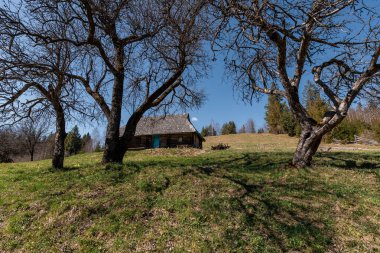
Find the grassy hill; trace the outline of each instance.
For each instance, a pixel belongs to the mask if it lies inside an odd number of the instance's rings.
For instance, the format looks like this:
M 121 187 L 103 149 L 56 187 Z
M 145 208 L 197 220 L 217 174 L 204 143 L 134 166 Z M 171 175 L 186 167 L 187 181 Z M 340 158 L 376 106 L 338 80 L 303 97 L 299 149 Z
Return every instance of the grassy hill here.
M 332 151 L 318 154 L 313 168 L 299 170 L 288 167 L 297 139 L 284 136 L 243 134 L 207 138 L 204 150 L 171 149 L 149 150 L 128 153 L 124 165 L 103 166 L 99 164 L 101 153 L 84 154 L 67 158 L 65 171 L 55 171 L 50 168 L 50 161 L 13 164 L 0 164 L 0 252 L 148 252 L 272 252 L 291 251 L 314 252 L 374 252 L 380 250 L 380 149 L 368 150 L 340 150 L 337 146 Z M 210 146 L 220 142 L 230 144 L 232 149 L 224 151 L 211 151 Z

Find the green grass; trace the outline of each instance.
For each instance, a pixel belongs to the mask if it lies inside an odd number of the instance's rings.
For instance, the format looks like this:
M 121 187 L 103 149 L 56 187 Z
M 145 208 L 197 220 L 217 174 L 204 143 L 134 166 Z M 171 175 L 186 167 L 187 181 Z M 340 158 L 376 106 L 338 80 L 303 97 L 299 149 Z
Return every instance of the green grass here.
M 55 171 L 50 168 L 50 161 L 0 165 L 0 252 L 144 252 L 148 251 L 165 252 L 279 252 L 287 251 L 318 252 L 334 251 L 341 252 L 376 252 L 380 250 L 380 153 L 376 151 L 331 152 L 318 154 L 314 161 L 315 167 L 299 170 L 288 166 L 296 140 L 285 136 L 257 135 L 238 135 L 208 138 L 203 151 L 181 150 L 149 150 L 127 153 L 124 165 L 99 165 L 100 153 L 87 154 L 70 157 L 65 161 L 66 170 Z M 231 149 L 224 151 L 210 151 L 209 146 L 219 142 L 231 144 Z

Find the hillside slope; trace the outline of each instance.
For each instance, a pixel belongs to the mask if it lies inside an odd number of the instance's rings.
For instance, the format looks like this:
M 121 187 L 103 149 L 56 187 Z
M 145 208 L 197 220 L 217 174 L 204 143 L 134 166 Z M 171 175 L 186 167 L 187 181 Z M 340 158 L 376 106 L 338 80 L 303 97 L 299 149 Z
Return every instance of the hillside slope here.
M 207 138 L 204 150 L 171 149 L 149 150 L 128 153 L 124 165 L 103 166 L 98 163 L 101 153 L 84 154 L 67 158 L 65 171 L 52 171 L 49 161 L 13 164 L 0 164 L 0 252 L 144 252 L 148 251 L 169 252 L 278 252 L 288 251 L 317 252 L 335 251 L 340 252 L 368 252 L 380 250 L 380 153 L 376 151 L 337 151 L 317 154 L 314 168 L 299 170 L 287 167 L 298 139 L 282 136 L 246 134 Z M 211 151 L 210 146 L 219 142 L 228 143 L 232 149 L 224 151 Z

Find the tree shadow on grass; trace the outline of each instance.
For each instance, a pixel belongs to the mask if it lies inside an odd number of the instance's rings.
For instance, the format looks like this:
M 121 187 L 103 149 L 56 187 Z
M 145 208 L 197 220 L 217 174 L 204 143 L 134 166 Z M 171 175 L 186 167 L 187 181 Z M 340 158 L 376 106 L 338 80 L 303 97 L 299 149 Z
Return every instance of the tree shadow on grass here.
M 292 157 L 292 152 L 254 152 L 250 153 L 233 153 L 219 157 L 194 157 L 192 165 L 178 159 L 173 162 L 167 161 L 152 160 L 132 163 L 142 169 L 146 166 L 150 167 L 179 168 L 183 169 L 182 177 L 190 174 L 202 179 L 206 188 L 208 182 L 222 181 L 228 182 L 228 191 L 224 188 L 220 194 L 216 193 L 212 196 L 207 196 L 203 201 L 202 209 L 197 211 L 200 220 L 206 221 L 210 224 L 227 224 L 223 229 L 222 237 L 225 248 L 245 250 L 255 244 L 255 251 L 280 251 L 285 252 L 293 250 L 301 251 L 324 252 L 333 247 L 336 232 L 334 226 L 335 215 L 334 210 L 337 201 L 353 202 L 356 198 L 355 192 L 348 191 L 340 185 L 332 185 L 320 179 L 301 175 L 309 173 L 310 169 L 302 170 L 294 169 L 294 172 L 287 173 L 289 162 Z M 314 161 L 315 166 L 331 166 L 343 169 L 380 169 L 380 154 L 334 152 L 332 153 L 319 153 Z M 230 220 L 237 219 L 239 218 L 238 225 L 233 225 Z M 289 177 L 285 179 L 282 175 L 288 173 Z M 164 188 L 165 191 L 171 184 L 166 184 Z M 251 236 L 256 236 L 254 242 Z M 234 194 L 228 193 L 230 189 Z M 214 183 L 209 186 L 215 187 Z
M 359 153 L 337 152 L 332 153 L 317 153 L 315 161 L 316 159 L 315 165 L 326 166 L 330 166 L 348 170 L 367 170 L 380 169 L 380 154 L 375 153 L 371 154 L 365 153 Z
M 62 168 L 57 168 L 49 167 L 49 172 L 67 172 L 79 170 L 81 168 L 78 166 L 65 166 Z
M 302 251 L 308 249 L 314 252 L 324 252 L 333 246 L 335 233 L 334 225 L 334 211 L 336 200 L 343 200 L 349 202 L 356 198 L 355 194 L 342 188 L 337 189 L 325 182 L 307 177 L 303 180 L 294 178 L 284 182 L 276 179 L 276 174 L 280 174 L 287 169 L 292 169 L 288 165 L 292 156 L 291 152 L 273 152 L 269 153 L 246 153 L 234 158 L 213 162 L 197 167 L 196 172 L 211 177 L 215 177 L 226 180 L 242 189 L 240 194 L 229 199 L 230 206 L 234 206 L 234 216 L 244 215 L 244 224 L 237 229 L 229 228 L 225 230 L 225 240 L 230 243 L 230 247 L 235 247 L 236 243 L 243 245 L 245 244 L 237 238 L 243 238 L 247 231 L 257 231 L 265 243 L 258 248 L 258 252 L 271 245 L 273 249 L 285 252 L 292 250 Z M 378 170 L 380 166 L 380 155 L 376 154 L 339 152 L 328 154 L 322 153 L 317 155 L 314 164 L 318 166 L 331 166 L 347 170 Z M 309 170 L 296 170 L 289 174 L 296 178 Z M 255 179 L 256 172 L 264 172 L 262 179 Z M 218 209 L 225 209 L 224 205 Z
M 232 197 L 228 200 L 236 216 L 243 215 L 244 219 L 243 224 L 236 229 L 229 228 L 225 232 L 224 239 L 230 243 L 230 247 L 235 247 L 237 242 L 244 248 L 244 243 L 240 238 L 244 238 L 244 234 L 248 231 L 252 233 L 257 233 L 261 239 L 261 244 L 256 245 L 258 251 L 271 249 L 286 252 L 290 250 L 303 250 L 307 247 L 313 249 L 314 252 L 323 252 L 332 244 L 334 232 L 328 217 L 321 218 L 320 214 L 327 211 L 326 206 L 318 208 L 313 207 L 303 198 L 322 196 L 326 194 L 321 187 L 311 182 L 283 183 L 271 179 L 265 180 L 254 181 L 231 174 L 220 174 L 216 170 L 209 167 L 199 167 L 197 171 L 211 177 L 215 177 L 226 180 L 240 188 L 240 195 Z M 300 192 L 306 196 L 299 195 Z M 270 164 L 268 169 L 273 166 Z
M 336 201 L 341 201 L 354 204 L 353 200 L 357 198 L 355 191 L 350 191 L 344 183 L 332 185 L 317 178 L 307 176 L 303 177 L 302 174 L 309 173 L 310 169 L 302 170 L 294 169 L 294 173 L 290 172 L 291 178 L 282 183 L 281 173 L 291 169 L 289 162 L 292 156 L 291 152 L 270 152 L 266 153 L 247 153 L 231 159 L 220 161 L 197 167 L 196 172 L 211 177 L 215 177 L 226 180 L 242 189 L 242 193 L 229 199 L 230 206 L 235 206 L 234 216 L 244 215 L 244 225 L 235 230 L 230 228 L 225 231 L 225 240 L 230 241 L 230 247 L 235 246 L 237 238 L 243 238 L 248 230 L 258 231 L 265 243 L 263 247 L 271 245 L 277 250 L 285 252 L 292 250 L 320 252 L 324 252 L 333 246 L 336 234 L 334 226 Z M 330 166 L 346 170 L 360 170 L 376 173 L 380 177 L 379 171 L 380 167 L 380 154 L 369 153 L 334 152 L 332 153 L 319 153 L 314 161 L 314 166 Z M 264 172 L 263 176 L 254 172 Z M 261 248 L 257 251 L 266 251 Z
M 145 167 L 182 169 L 183 173 L 174 177 L 167 177 L 164 170 L 162 180 L 144 179 L 136 185 L 146 195 L 147 203 L 142 212 L 142 218 L 147 219 L 153 216 L 153 210 L 157 199 L 161 198 L 167 189 L 176 184 L 178 177 L 183 177 L 189 174 L 206 180 L 201 185 L 207 187 L 207 182 L 221 180 L 228 183 L 228 188 L 236 192 L 230 194 L 224 189 L 219 192 L 215 188 L 215 196 L 205 196 L 201 210 L 197 209 L 197 214 L 202 222 L 207 220 L 207 224 L 229 224 L 221 229 L 224 249 L 234 249 L 244 251 L 248 248 L 252 249 L 255 243 L 255 252 L 270 251 L 277 251 L 287 252 L 293 250 L 301 251 L 324 252 L 333 246 L 335 233 L 333 224 L 334 218 L 334 204 L 336 199 L 352 200 L 356 197 L 348 192 L 342 195 L 321 181 L 306 178 L 302 179 L 294 178 L 309 170 L 294 170 L 289 181 L 282 181 L 281 176 L 275 176 L 286 170 L 293 152 L 254 152 L 252 153 L 241 153 L 215 158 L 194 157 L 192 165 L 180 160 L 168 160 L 162 161 L 153 159 L 145 161 L 128 162 L 121 166 L 110 167 L 108 170 L 114 174 L 115 183 L 123 183 L 130 175 L 140 173 Z M 375 169 L 379 168 L 380 155 L 346 153 L 340 153 L 318 154 L 315 160 L 317 166 L 328 165 L 344 169 Z M 240 217 L 237 225 L 229 221 Z M 256 236 L 254 241 L 251 236 Z M 214 183 L 209 186 L 215 187 Z M 213 220 L 212 216 L 217 218 Z M 210 248 L 215 246 L 211 244 Z

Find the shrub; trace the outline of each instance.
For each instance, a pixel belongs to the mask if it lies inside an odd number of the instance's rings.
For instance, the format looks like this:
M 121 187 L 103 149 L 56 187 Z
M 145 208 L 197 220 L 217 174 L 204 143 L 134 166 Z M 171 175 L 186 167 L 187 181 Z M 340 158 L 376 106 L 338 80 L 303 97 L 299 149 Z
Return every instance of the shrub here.
M 220 143 L 220 144 L 213 146 L 211 146 L 211 150 L 225 150 L 230 148 L 230 147 L 229 145 Z
M 355 140 L 355 135 L 360 135 L 366 128 L 366 127 L 365 123 L 359 120 L 354 120 L 346 119 L 341 122 L 342 123 L 335 128 L 334 128 L 330 135 L 328 137 L 329 139 L 327 140 L 328 142 L 334 140 L 332 139 L 336 139 L 342 141 L 342 143 L 346 143 L 351 142 Z
M 259 134 L 265 133 L 265 129 L 263 128 L 259 128 L 257 132 Z

